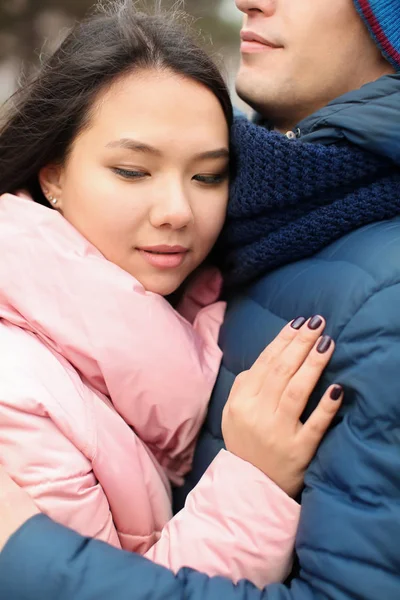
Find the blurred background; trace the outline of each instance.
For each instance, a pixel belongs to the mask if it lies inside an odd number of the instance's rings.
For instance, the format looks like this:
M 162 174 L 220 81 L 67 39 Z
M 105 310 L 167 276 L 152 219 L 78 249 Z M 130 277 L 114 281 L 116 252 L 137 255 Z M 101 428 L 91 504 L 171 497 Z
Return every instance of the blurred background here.
M 15 88 L 22 71 L 28 75 L 38 67 L 42 53 L 47 54 L 56 47 L 76 20 L 81 18 L 95 5 L 95 0 L 0 0 L 0 105 L 9 97 Z M 203 32 L 207 47 L 217 58 L 219 65 L 223 64 L 223 69 L 234 96 L 234 77 L 239 63 L 239 34 L 242 14 L 236 9 L 234 0 L 184 0 L 183 5 L 185 10 L 196 18 L 195 26 Z M 174 0 L 160 0 L 162 6 L 166 8 L 174 4 Z M 235 104 L 241 104 L 235 96 Z M 141 1 L 146 6 L 146 0 Z M 149 0 L 150 6 L 153 0 Z

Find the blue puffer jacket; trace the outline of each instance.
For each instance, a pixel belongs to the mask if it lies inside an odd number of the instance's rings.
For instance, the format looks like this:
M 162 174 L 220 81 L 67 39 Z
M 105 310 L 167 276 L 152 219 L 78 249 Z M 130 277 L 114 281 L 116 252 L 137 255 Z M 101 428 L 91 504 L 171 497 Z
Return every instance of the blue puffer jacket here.
M 140 557 L 119 551 L 93 540 L 87 540 L 41 516 L 33 518 L 14 535 L 0 556 L 0 600 L 145 600 L 184 599 L 191 600 L 351 600 L 400 600 L 400 218 L 368 226 L 342 238 L 312 258 L 288 265 L 267 275 L 231 302 L 221 336 L 224 360 L 209 412 L 206 426 L 198 446 L 193 472 L 185 491 L 193 485 L 222 446 L 221 413 L 235 375 L 248 367 L 288 320 L 298 315 L 323 314 L 328 322 L 327 332 L 337 340 L 336 352 L 307 409 L 309 414 L 328 384 L 338 382 L 345 386 L 346 402 L 338 423 L 327 436 L 308 472 L 302 500 L 302 513 L 296 548 L 300 569 L 289 585 L 270 585 L 263 592 L 244 582 L 236 586 L 227 580 L 213 579 L 189 570 L 183 570 L 176 576 Z M 385 78 L 367 89 L 351 93 L 339 99 L 300 125 L 305 141 L 331 143 L 346 138 L 400 163 L 400 78 Z

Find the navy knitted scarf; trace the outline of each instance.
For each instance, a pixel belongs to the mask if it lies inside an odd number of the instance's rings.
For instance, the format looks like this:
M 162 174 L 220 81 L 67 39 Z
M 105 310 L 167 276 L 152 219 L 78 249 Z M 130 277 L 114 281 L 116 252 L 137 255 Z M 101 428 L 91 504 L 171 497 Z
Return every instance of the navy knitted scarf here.
M 233 126 L 232 143 L 235 164 L 226 224 L 218 244 L 216 256 L 228 287 L 248 283 L 267 271 L 310 256 L 344 235 L 367 224 L 400 215 L 400 168 L 389 160 L 348 144 L 326 145 L 299 142 L 256 125 L 240 117 Z

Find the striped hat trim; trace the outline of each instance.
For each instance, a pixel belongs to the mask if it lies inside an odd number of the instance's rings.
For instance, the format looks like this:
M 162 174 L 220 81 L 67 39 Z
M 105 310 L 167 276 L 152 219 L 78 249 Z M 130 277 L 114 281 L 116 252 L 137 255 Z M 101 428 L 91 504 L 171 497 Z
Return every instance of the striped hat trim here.
M 399 68 L 400 64 L 400 53 L 393 46 L 380 25 L 371 7 L 368 0 L 355 0 L 364 19 L 371 30 L 377 42 L 389 60 L 393 63 L 395 67 Z

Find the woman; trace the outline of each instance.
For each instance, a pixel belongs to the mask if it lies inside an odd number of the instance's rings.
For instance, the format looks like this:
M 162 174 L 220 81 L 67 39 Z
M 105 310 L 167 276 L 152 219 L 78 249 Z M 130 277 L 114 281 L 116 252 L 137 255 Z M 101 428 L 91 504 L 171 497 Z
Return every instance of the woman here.
M 228 199 L 229 137 L 233 109 L 219 72 L 202 51 L 175 26 L 163 18 L 139 15 L 128 2 L 91 18 L 75 28 L 32 83 L 21 90 L 0 135 L 0 253 L 8 258 L 0 264 L 0 345 L 3 357 L 0 379 L 0 460 L 12 477 L 28 491 L 41 511 L 80 533 L 141 554 L 176 571 L 184 565 L 237 580 L 247 578 L 258 586 L 285 579 L 289 569 L 300 509 L 294 499 L 302 486 L 303 474 L 340 403 L 342 388 L 333 385 L 305 427 L 299 421 L 304 405 L 334 349 L 333 341 L 325 335 L 323 318 L 298 318 L 289 324 L 249 371 L 236 382 L 223 424 L 227 450 L 219 454 L 179 515 L 172 519 L 170 483 L 180 484 L 191 463 L 193 447 L 205 414 L 222 355 L 216 343 L 225 308 L 218 300 L 221 276 L 211 267 L 197 272 L 207 258 L 223 227 Z M 174 309 L 165 298 L 178 292 Z

